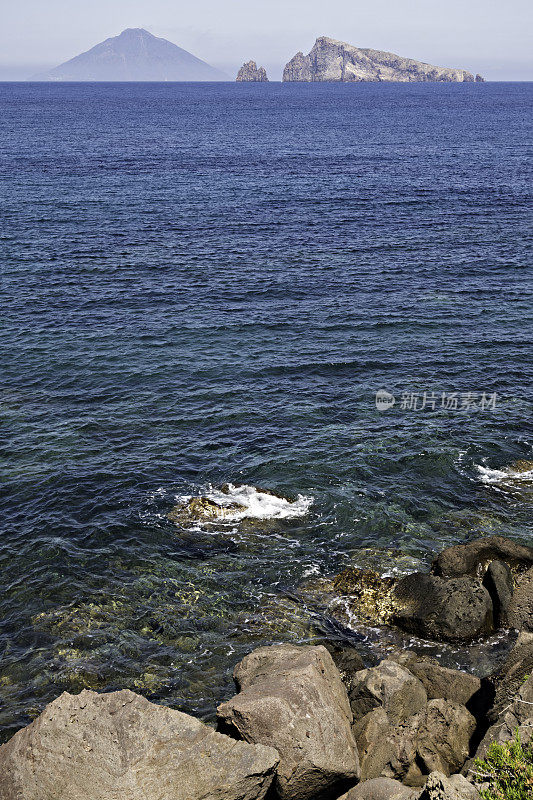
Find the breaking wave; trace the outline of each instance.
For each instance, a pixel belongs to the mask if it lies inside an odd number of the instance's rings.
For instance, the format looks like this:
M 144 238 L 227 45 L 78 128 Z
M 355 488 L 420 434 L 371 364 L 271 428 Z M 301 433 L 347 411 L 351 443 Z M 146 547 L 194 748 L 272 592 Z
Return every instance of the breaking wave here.
M 314 500 L 313 497 L 298 494 L 296 500 L 292 501 L 288 499 L 250 485 L 239 485 L 228 484 L 219 489 L 211 487 L 203 494 L 207 499 L 229 510 L 223 516 L 224 521 L 233 522 L 249 518 L 264 520 L 273 519 L 286 519 L 306 516 Z M 236 505 L 244 507 L 234 511 L 230 508 Z M 190 497 L 184 498 L 180 500 L 190 500 Z

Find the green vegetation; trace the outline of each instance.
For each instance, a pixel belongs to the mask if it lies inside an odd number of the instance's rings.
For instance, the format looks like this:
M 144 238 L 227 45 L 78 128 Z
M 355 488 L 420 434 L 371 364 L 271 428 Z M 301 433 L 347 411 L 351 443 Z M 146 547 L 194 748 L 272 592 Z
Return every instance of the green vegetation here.
M 503 744 L 493 743 L 490 747 L 484 760 L 477 759 L 475 763 L 475 774 L 478 784 L 489 784 L 488 788 L 480 789 L 480 793 L 483 800 L 533 800 L 533 740 L 527 744 L 522 744 L 518 730 L 516 732 L 515 739 Z

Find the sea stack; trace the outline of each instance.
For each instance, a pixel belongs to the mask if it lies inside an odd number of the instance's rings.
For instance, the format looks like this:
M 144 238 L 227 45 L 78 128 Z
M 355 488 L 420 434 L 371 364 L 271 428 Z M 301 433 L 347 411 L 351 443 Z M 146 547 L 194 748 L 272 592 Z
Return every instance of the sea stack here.
M 268 79 L 266 71 L 264 67 L 258 67 L 255 61 L 251 60 L 244 64 L 239 71 L 236 80 L 238 82 L 268 82 Z
M 382 51 L 361 48 L 326 37 L 319 37 L 307 57 L 301 51 L 286 65 L 283 78 L 284 82 L 475 82 L 484 80 L 480 75 L 475 78 L 473 74 L 462 69 L 442 68 Z

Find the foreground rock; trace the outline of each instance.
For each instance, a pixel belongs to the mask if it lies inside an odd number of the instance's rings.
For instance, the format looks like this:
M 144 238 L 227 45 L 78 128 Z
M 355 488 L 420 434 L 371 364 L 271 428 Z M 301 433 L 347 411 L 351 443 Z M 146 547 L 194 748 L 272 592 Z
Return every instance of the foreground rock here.
M 437 771 L 431 774 L 427 780 L 423 791 L 418 800 L 481 800 L 481 796 L 475 787 L 465 778 L 459 774 L 448 777 Z
M 523 745 L 533 739 L 533 676 L 530 676 L 525 682 L 514 699 L 502 712 L 496 723 L 491 726 L 480 744 L 476 753 L 476 758 L 483 758 L 486 754 L 489 747 L 493 742 L 502 743 L 511 741 L 518 729 Z
M 376 778 L 363 782 L 338 799 L 341 800 L 418 800 L 420 792 L 404 786 L 399 782 L 388 778 Z
M 354 716 L 353 730 L 360 758 L 362 782 L 381 777 L 397 780 L 409 786 L 422 786 L 427 775 L 436 770 L 448 776 L 461 769 L 469 755 L 470 742 L 477 722 L 464 705 L 441 698 L 428 699 L 423 683 L 404 667 L 391 660 L 385 660 L 376 667 L 360 671 L 351 677 L 349 695 Z M 471 683 L 468 690 L 463 686 L 462 697 L 470 700 L 474 694 L 474 687 Z M 460 678 L 455 680 L 460 686 Z
M 521 632 L 514 646 L 503 665 L 492 677 L 495 688 L 495 696 L 493 706 L 489 714 L 489 721 L 496 722 L 506 709 L 513 701 L 529 676 L 533 674 L 533 634 L 528 632 Z
M 401 578 L 394 590 L 395 609 L 394 620 L 402 629 L 428 639 L 451 641 L 467 641 L 482 635 L 490 634 L 493 629 L 493 605 L 487 589 L 478 581 L 466 577 L 446 580 L 437 576 L 420 573 L 414 573 Z
M 494 699 L 494 688 L 489 681 L 468 673 L 443 667 L 436 659 L 426 656 L 422 657 L 410 651 L 389 654 L 389 659 L 395 661 L 411 672 L 423 685 L 429 699 L 442 699 L 463 705 L 478 720 L 484 719 Z
M 509 627 L 533 633 L 533 568 L 531 568 L 517 577 L 513 594 L 509 601 L 506 613 L 507 620 Z
M 47 707 L 33 723 L 16 734 L 0 748 L 0 800 L 157 800 L 164 797 L 183 800 L 263 800 L 272 782 L 278 759 L 276 751 L 269 747 L 238 742 L 218 733 L 199 721 L 183 713 L 155 705 L 127 690 L 102 695 L 86 690 L 76 696 L 65 693 Z
M 330 797 L 355 783 L 360 773 L 357 749 L 351 730 L 352 714 L 344 685 L 328 651 L 322 646 L 297 647 L 288 645 L 259 648 L 249 655 L 235 668 L 234 677 L 240 693 L 218 708 L 219 728 L 247 741 L 257 744 L 267 742 L 279 751 L 280 759 L 275 784 L 280 800 L 319 800 L 323 797 Z
M 268 82 L 268 79 L 266 71 L 264 67 L 258 68 L 256 62 L 252 60 L 244 64 L 239 71 L 236 80 L 238 82 Z
M 423 790 L 409 788 L 397 781 L 386 778 L 377 778 L 363 782 L 346 794 L 338 800 L 480 800 L 480 796 L 476 789 L 462 775 L 455 775 L 448 778 L 441 773 L 435 772 L 428 777 Z
M 380 707 L 384 709 L 391 724 L 398 724 L 404 721 L 424 708 L 428 699 L 423 684 L 410 672 L 392 661 L 384 660 L 376 667 L 360 671 L 353 678 L 349 695 L 350 703 L 354 719 L 360 719 L 374 709 Z
M 403 57 L 387 52 L 360 48 L 326 37 L 319 37 L 307 57 L 299 51 L 285 67 L 283 78 L 285 82 L 297 81 L 302 82 L 328 81 L 341 82 L 379 82 L 383 81 L 406 82 L 475 82 L 474 75 L 466 70 L 441 68 Z

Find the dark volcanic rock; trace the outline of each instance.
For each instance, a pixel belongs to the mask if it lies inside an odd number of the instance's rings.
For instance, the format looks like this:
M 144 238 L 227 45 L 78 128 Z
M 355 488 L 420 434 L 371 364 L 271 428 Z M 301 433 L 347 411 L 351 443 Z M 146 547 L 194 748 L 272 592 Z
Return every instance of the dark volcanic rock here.
M 273 748 L 239 742 L 218 733 L 199 721 L 183 713 L 156 705 L 127 690 L 104 694 L 85 690 L 76 696 L 65 693 L 49 705 L 34 722 L 14 735 L 0 750 L 0 800 L 139 800 L 159 800 L 164 797 L 181 800 L 263 800 L 272 782 L 279 756 Z
M 264 67 L 258 68 L 255 61 L 251 60 L 243 65 L 239 71 L 236 80 L 238 82 L 268 82 L 268 79 L 266 71 Z
M 395 588 L 393 594 L 396 607 L 394 621 L 403 629 L 425 638 L 448 641 L 468 641 L 481 635 L 491 633 L 493 629 L 493 611 L 490 595 L 480 583 L 470 578 L 445 579 L 422 573 L 414 573 L 401 579 Z
M 446 577 L 457 577 L 466 575 L 475 576 L 484 573 L 486 568 L 491 561 L 498 560 L 503 561 L 513 568 L 527 568 L 533 566 L 533 548 L 522 545 L 499 535 L 478 539 L 463 545 L 458 545 L 447 548 L 439 554 L 432 564 L 432 570 L 435 575 Z
M 280 758 L 275 784 L 280 800 L 319 800 L 323 797 L 330 797 L 355 783 L 360 773 L 357 749 L 351 729 L 352 716 L 346 690 L 328 651 L 323 646 L 304 646 L 281 645 L 256 649 L 235 668 L 234 679 L 241 692 L 218 708 L 218 721 L 221 729 L 253 743 L 267 742 L 279 752 Z

